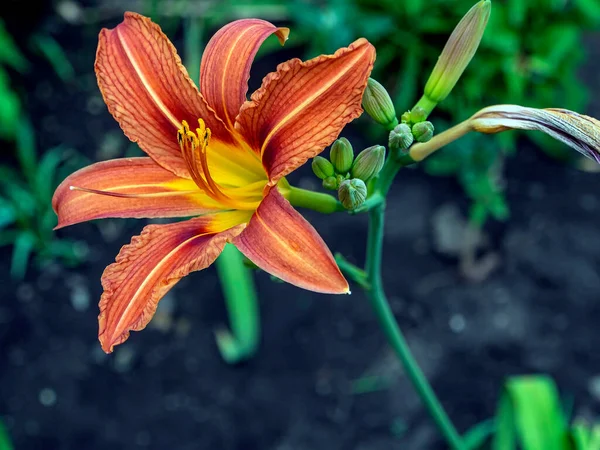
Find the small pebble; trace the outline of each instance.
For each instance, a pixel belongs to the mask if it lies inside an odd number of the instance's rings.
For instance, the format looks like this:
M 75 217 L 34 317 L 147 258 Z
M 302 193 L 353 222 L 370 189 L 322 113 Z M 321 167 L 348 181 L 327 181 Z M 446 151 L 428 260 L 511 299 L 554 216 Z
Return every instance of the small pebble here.
M 39 400 L 42 405 L 48 407 L 55 405 L 57 398 L 56 392 L 53 389 L 49 388 L 43 388 L 39 393 Z

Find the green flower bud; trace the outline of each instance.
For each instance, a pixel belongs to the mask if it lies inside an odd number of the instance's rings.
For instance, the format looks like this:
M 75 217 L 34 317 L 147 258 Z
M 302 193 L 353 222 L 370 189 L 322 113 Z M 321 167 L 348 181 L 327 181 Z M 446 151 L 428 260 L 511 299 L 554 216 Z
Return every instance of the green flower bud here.
M 331 148 L 330 155 L 330 159 L 336 171 L 339 173 L 345 174 L 351 169 L 354 157 L 353 149 L 351 144 L 347 139 L 342 137 L 342 138 L 336 140 Z
M 324 179 L 322 184 L 325 189 L 330 190 L 335 190 L 337 189 L 339 185 L 337 180 L 335 176 L 331 176 Z
M 491 12 L 491 0 L 481 0 L 470 9 L 455 28 L 444 48 L 425 86 L 424 94 L 432 103 L 438 103 L 445 99 L 453 88 L 476 52 L 486 27 Z
M 336 178 L 337 186 L 339 187 L 340 184 L 344 181 L 348 179 L 348 175 L 344 175 L 339 174 L 335 176 L 337 177 Z
M 365 202 L 367 195 L 367 188 L 364 182 L 359 179 L 351 179 L 342 182 L 338 190 L 338 198 L 344 207 L 349 210 L 355 209 Z
M 364 109 L 371 118 L 381 125 L 389 129 L 396 125 L 398 123 L 393 103 L 387 91 L 380 83 L 369 77 L 364 93 L 362 103 Z
M 421 107 L 418 106 L 416 107 L 410 111 L 410 121 L 414 124 L 425 121 L 426 120 L 428 115 L 426 111 Z
M 398 148 L 399 149 L 407 149 L 413 144 L 414 138 L 412 131 L 409 125 L 403 123 L 398 125 L 390 132 L 389 137 L 389 147 L 392 149 Z
M 411 122 L 411 118 L 410 111 L 407 111 L 403 113 L 401 117 L 401 123 L 409 123 Z
M 378 174 L 382 168 L 385 161 L 385 148 L 382 146 L 376 145 L 363 150 L 355 159 L 351 172 L 352 177 L 366 181 L 378 175 Z
M 330 161 L 325 158 L 320 156 L 316 156 L 312 162 L 312 169 L 315 175 L 319 178 L 323 180 L 334 175 L 334 170 L 333 166 Z
M 434 131 L 434 127 L 432 123 L 428 121 L 420 122 L 412 126 L 412 133 L 414 136 L 415 140 L 422 143 L 427 142 L 433 137 Z

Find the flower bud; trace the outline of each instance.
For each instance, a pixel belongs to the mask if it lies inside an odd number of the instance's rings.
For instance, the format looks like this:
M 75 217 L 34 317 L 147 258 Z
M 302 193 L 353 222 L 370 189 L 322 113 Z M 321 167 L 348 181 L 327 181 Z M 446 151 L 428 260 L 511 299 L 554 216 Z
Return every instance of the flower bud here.
M 319 178 L 323 180 L 334 175 L 334 170 L 333 166 L 330 161 L 325 158 L 320 156 L 316 156 L 312 162 L 312 169 L 315 175 Z
M 325 189 L 330 190 L 336 190 L 338 187 L 338 182 L 336 178 L 337 177 L 331 176 L 324 179 L 322 184 Z
M 371 118 L 381 125 L 389 129 L 393 127 L 398 123 L 393 103 L 387 91 L 380 83 L 369 77 L 364 93 L 362 103 L 363 108 Z
M 491 0 L 481 0 L 470 9 L 455 28 L 445 46 L 425 86 L 424 94 L 431 102 L 438 103 L 445 99 L 454 87 L 474 55 L 481 40 L 488 21 L 491 9 Z
M 385 161 L 385 148 L 382 146 L 376 145 L 363 150 L 356 158 L 351 171 L 352 177 L 366 181 L 378 175 L 378 174 L 382 168 Z
M 490 134 L 501 132 L 513 129 L 540 131 L 564 143 L 589 158 L 600 163 L 600 123 L 597 119 L 568 110 L 555 108 L 541 109 L 532 108 L 515 105 L 494 105 L 481 110 L 469 119 L 469 124 L 472 130 L 483 133 Z
M 413 125 L 412 129 L 412 133 L 416 141 L 422 143 L 427 142 L 433 137 L 434 131 L 434 127 L 432 123 L 428 121 L 423 121 L 425 122 L 420 122 Z
M 335 141 L 331 148 L 330 155 L 330 159 L 334 167 L 337 172 L 345 174 L 351 169 L 354 157 L 352 145 L 350 143 L 346 138 L 340 138 Z
M 365 202 L 367 195 L 367 188 L 364 182 L 359 179 L 351 179 L 342 182 L 338 190 L 338 198 L 344 207 L 349 210 L 355 209 Z
M 409 125 L 403 123 L 398 125 L 390 132 L 389 137 L 389 147 L 392 149 L 396 148 L 401 149 L 408 149 L 412 144 L 414 140 L 413 134 Z
M 411 110 L 410 113 L 410 121 L 414 124 L 425 121 L 426 120 L 428 115 L 427 112 L 421 107 L 417 106 Z

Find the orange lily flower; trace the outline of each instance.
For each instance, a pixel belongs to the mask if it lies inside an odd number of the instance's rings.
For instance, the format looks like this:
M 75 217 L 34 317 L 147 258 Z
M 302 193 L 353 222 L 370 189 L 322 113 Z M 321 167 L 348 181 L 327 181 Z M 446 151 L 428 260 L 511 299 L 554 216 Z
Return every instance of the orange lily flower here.
M 375 59 L 375 48 L 362 38 L 332 55 L 323 55 L 305 62 L 295 59 L 285 62 L 264 78 L 262 86 L 246 101 L 246 93 L 251 63 L 261 43 L 274 33 L 283 45 L 290 31 L 255 18 L 235 21 L 218 30 L 206 47 L 201 64 L 200 91 L 189 77 L 172 43 L 150 19 L 134 13 L 126 13 L 123 22 L 113 29 L 101 30 L 95 66 L 99 86 L 109 110 L 129 139 L 137 143 L 150 157 L 116 159 L 94 164 L 71 174 L 57 189 L 52 202 L 59 219 L 58 228 L 93 219 L 112 217 L 152 218 L 201 216 L 172 224 L 148 226 L 121 249 L 115 263 L 108 266 L 102 276 L 103 294 L 100 301 L 99 340 L 106 353 L 127 339 L 130 331 L 143 330 L 153 315 L 159 301 L 178 280 L 189 273 L 206 268 L 214 262 L 228 241 L 259 267 L 285 281 L 305 289 L 326 293 L 348 293 L 348 284 L 319 234 L 285 199 L 284 177 L 331 144 L 346 124 L 361 114 L 361 99 Z

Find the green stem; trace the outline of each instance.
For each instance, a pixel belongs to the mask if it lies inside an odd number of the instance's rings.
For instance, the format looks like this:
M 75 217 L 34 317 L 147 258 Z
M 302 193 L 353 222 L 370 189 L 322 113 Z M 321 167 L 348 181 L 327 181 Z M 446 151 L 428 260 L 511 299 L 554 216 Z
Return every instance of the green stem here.
M 367 242 L 366 272 L 368 287 L 366 291 L 386 336 L 418 394 L 435 422 L 448 443 L 453 450 L 461 450 L 465 448 L 460 437 L 436 396 L 432 388 L 417 363 L 395 319 L 384 292 L 381 273 L 381 268 L 384 228 L 385 198 L 396 175 L 405 162 L 390 155 L 380 173 L 372 196 L 375 200 L 369 209 L 369 230 Z
M 417 103 L 413 109 L 417 107 L 420 107 L 427 112 L 427 117 L 433 110 L 437 105 L 438 104 L 425 95 L 423 95 Z
M 256 292 L 251 271 L 244 264 L 244 257 L 234 245 L 227 244 L 216 262 L 217 269 L 226 303 L 232 332 L 225 329 L 220 329 L 216 331 L 217 344 L 224 360 L 231 364 L 251 358 L 257 351 L 260 339 L 260 317 Z
M 341 254 L 337 253 L 335 256 L 336 263 L 337 263 L 341 271 L 360 286 L 364 289 L 369 290 L 370 286 L 367 279 L 367 275 L 365 271 L 355 265 L 351 263 Z
M 369 231 L 367 245 L 367 255 L 366 262 L 367 278 L 371 288 L 366 291 L 385 334 L 401 363 L 407 375 L 430 414 L 449 445 L 454 450 L 464 450 L 465 448 L 460 436 L 445 411 L 411 352 L 406 340 L 397 323 L 385 295 L 382 282 L 381 269 L 384 226 L 384 218 L 385 202 L 383 202 L 369 211 Z
M 295 206 L 310 209 L 322 213 L 328 214 L 336 212 L 345 211 L 345 209 L 337 199 L 328 194 L 311 191 L 296 187 L 288 186 L 287 198 L 293 206 Z

